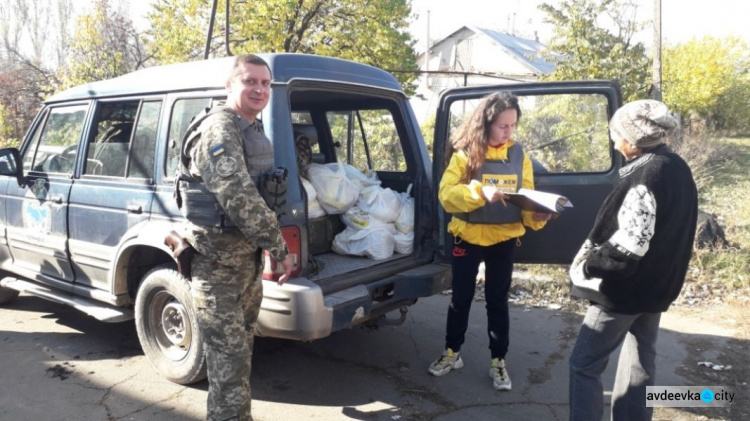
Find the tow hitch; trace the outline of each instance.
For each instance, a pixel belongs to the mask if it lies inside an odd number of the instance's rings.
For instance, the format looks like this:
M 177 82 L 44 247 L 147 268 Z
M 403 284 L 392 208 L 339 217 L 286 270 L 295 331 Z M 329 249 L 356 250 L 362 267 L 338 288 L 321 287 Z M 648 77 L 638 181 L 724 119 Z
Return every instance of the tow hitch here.
M 378 325 L 395 326 L 400 325 L 404 323 L 406 319 L 406 315 L 408 312 L 408 306 L 403 306 L 399 308 L 400 317 L 394 318 L 388 318 L 386 314 L 382 316 L 378 320 Z

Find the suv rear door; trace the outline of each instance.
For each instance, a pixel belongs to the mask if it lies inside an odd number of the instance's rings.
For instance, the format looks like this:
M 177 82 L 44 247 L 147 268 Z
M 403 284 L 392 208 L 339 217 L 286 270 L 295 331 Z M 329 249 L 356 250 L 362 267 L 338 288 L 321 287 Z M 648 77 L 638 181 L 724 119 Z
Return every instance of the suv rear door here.
M 618 178 L 618 171 L 622 164 L 622 159 L 609 140 L 608 120 L 622 103 L 619 85 L 612 81 L 578 81 L 501 85 L 451 89 L 441 95 L 437 112 L 433 150 L 433 174 L 436 189 L 445 168 L 444 153 L 447 141 L 458 126 L 473 110 L 482 98 L 494 92 L 507 91 L 518 96 L 522 114 L 514 137 L 534 163 L 535 189 L 563 195 L 570 199 L 574 207 L 565 211 L 557 220 L 552 220 L 540 231 L 527 230 L 515 254 L 515 261 L 530 263 L 569 263 L 589 232 L 600 205 Z M 447 257 L 453 240 L 446 228 L 451 216 L 440 206 L 436 206 L 441 227 L 439 238 L 443 255 Z

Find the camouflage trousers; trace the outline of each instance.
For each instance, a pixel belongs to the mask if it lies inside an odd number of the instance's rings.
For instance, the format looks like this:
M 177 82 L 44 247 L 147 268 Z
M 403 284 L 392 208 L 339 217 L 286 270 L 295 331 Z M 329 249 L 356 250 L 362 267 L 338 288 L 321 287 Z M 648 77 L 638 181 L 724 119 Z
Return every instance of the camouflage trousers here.
M 244 261 L 230 267 L 221 264 L 197 253 L 192 259 L 192 294 L 197 313 L 197 321 L 203 335 L 206 351 L 208 382 L 207 421 L 239 420 L 243 421 L 252 420 L 251 411 L 251 389 L 250 385 L 251 363 L 254 340 L 254 330 L 260 308 L 262 296 L 261 266 L 260 253 L 254 261 Z

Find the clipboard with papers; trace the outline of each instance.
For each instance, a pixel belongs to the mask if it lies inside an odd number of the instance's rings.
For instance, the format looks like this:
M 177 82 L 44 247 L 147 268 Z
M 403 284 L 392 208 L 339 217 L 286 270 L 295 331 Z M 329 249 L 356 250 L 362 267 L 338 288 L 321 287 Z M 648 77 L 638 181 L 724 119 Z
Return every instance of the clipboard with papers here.
M 517 193 L 512 193 L 506 194 L 505 202 L 514 204 L 522 209 L 532 211 L 558 214 L 562 213 L 565 209 L 574 207 L 572 202 L 564 196 L 546 192 L 521 188 Z

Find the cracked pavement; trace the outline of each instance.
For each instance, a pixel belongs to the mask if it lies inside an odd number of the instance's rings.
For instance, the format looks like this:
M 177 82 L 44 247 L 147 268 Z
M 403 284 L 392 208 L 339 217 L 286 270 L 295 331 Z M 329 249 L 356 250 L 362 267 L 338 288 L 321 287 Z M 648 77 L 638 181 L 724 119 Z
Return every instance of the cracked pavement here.
M 488 372 L 490 363 L 484 302 L 474 302 L 462 355 L 465 367 L 438 379 L 427 374 L 426 367 L 442 350 L 448 296 L 438 295 L 412 305 L 404 325 L 347 330 L 318 341 L 306 343 L 266 338 L 256 340 L 253 371 L 253 413 L 256 420 L 431 420 L 435 421 L 482 420 L 567 420 L 567 361 L 583 316 L 565 311 L 511 306 L 511 346 L 507 359 L 514 390 L 502 393 L 494 390 Z M 17 300 L 0 308 L 0 419 L 44 421 L 204 420 L 207 382 L 182 387 L 158 377 L 142 354 L 133 323 L 105 324 L 64 306 L 22 294 Z M 733 335 L 732 327 L 712 326 L 666 312 L 658 344 L 657 385 L 691 385 L 690 381 L 679 374 L 694 358 L 714 358 L 711 349 L 724 345 Z M 608 401 L 617 361 L 614 355 L 603 378 Z M 706 343 L 703 354 L 695 352 L 696 339 Z M 684 340 L 688 333 L 693 341 Z

